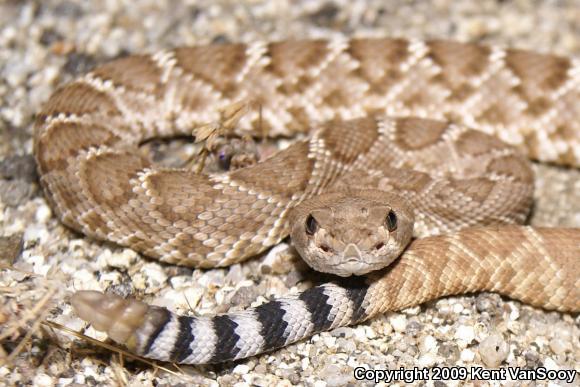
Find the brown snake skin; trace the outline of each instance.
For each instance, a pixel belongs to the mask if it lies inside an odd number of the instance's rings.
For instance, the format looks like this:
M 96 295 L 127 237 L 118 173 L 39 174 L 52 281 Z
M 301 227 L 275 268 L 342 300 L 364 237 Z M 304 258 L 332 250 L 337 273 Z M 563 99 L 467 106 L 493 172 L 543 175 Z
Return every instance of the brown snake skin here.
M 184 320 L 158 312 L 144 329 L 141 313 L 134 319 L 129 347 L 150 357 L 194 363 L 214 362 L 243 357 L 293 342 L 316 331 L 356 322 L 394 307 L 401 308 L 443 295 L 482 290 L 497 291 L 535 305 L 567 311 L 580 311 L 578 254 L 580 231 L 575 229 L 496 228 L 500 224 L 524 222 L 531 203 L 533 176 L 528 165 L 512 148 L 481 132 L 492 134 L 536 160 L 580 168 L 580 61 L 518 50 L 442 41 L 421 42 L 398 39 L 358 39 L 329 41 L 296 41 L 182 48 L 150 55 L 131 56 L 110 62 L 56 91 L 38 116 L 35 138 L 35 154 L 44 190 L 59 218 L 67 225 L 94 238 L 110 240 L 166 262 L 205 268 L 230 265 L 263 251 L 289 234 L 288 215 L 291 208 L 356 170 L 385 172 L 384 187 L 404 192 L 418 210 L 416 236 L 452 233 L 448 236 L 417 240 L 388 275 L 388 281 L 379 279 L 361 294 L 343 289 L 345 306 L 329 325 L 315 323 L 291 335 L 281 327 L 281 339 L 257 343 L 242 338 L 257 330 L 264 339 L 267 335 L 242 316 L 237 326 L 237 351 L 211 352 L 172 348 L 179 340 L 176 334 L 208 323 L 217 334 L 210 346 L 218 349 L 221 321 Z M 149 138 L 191 134 L 196 127 L 220 121 L 220 113 L 240 100 L 261 107 L 241 118 L 239 131 L 266 128 L 271 136 L 288 136 L 319 129 L 266 161 L 253 166 L 228 173 L 204 175 L 185 169 L 161 169 L 136 151 L 136 146 Z M 339 308 L 341 292 L 322 287 L 300 301 L 312 316 L 316 315 L 308 301 L 321 294 L 327 296 L 326 305 Z M 432 275 L 442 284 L 413 280 L 400 283 L 398 289 L 387 288 L 416 272 Z M 159 333 L 150 326 L 168 328 L 163 347 L 155 347 Z M 303 311 L 291 300 L 285 310 L 289 316 Z M 95 300 L 77 295 L 77 311 Z M 478 224 L 489 228 L 454 232 Z M 104 300 L 97 297 L 94 309 Z M 251 312 L 260 317 L 266 311 Z
M 580 94 L 578 63 L 566 58 L 442 41 L 424 42 L 397 40 L 356 40 L 329 42 L 316 41 L 182 48 L 149 56 L 133 56 L 113 61 L 56 91 L 38 117 L 34 148 L 42 183 L 55 211 L 65 224 L 95 238 L 111 240 L 167 262 L 205 267 L 230 265 L 270 247 L 288 234 L 285 210 L 321 188 L 346 168 L 318 157 L 318 164 L 308 157 L 309 147 L 299 144 L 267 164 L 227 175 L 205 176 L 182 170 L 166 171 L 155 168 L 135 151 L 134 146 L 149 137 L 188 133 L 201 124 L 219 120 L 219 110 L 239 101 L 254 101 L 261 105 L 261 122 L 274 136 L 309 131 L 313 122 L 378 114 L 452 119 L 471 127 L 495 134 L 508 143 L 517 145 L 534 159 L 580 166 Z M 372 127 L 367 137 L 362 129 L 349 141 L 348 159 L 335 161 L 351 163 L 378 138 Z M 420 128 L 398 143 L 403 151 L 430 144 L 437 139 L 421 138 Z M 240 122 L 241 128 L 257 125 L 258 112 L 252 112 Z M 336 146 L 327 140 L 326 147 Z

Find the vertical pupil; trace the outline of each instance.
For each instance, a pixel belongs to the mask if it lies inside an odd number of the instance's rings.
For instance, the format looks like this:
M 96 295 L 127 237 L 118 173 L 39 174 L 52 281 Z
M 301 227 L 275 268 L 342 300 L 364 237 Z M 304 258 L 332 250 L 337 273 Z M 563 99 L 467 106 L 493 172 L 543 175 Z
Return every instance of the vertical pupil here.
M 395 213 L 391 210 L 390 210 L 386 218 L 386 222 L 387 228 L 390 232 L 394 231 L 397 227 L 397 217 Z
M 318 224 L 315 218 L 311 215 L 309 215 L 306 220 L 306 222 L 305 226 L 307 234 L 312 235 L 316 232 L 318 225 Z

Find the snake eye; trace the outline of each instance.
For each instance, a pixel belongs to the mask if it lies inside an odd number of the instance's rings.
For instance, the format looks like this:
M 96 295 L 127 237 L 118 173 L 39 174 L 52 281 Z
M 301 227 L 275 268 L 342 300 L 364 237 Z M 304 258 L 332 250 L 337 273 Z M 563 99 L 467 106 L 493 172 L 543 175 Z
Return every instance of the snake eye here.
M 315 218 L 311 215 L 309 215 L 306 220 L 305 224 L 305 228 L 306 232 L 308 235 L 312 235 L 317 231 L 318 227 L 318 223 Z
M 385 224 L 389 232 L 394 232 L 397 228 L 397 217 L 395 213 L 391 210 L 390 210 L 385 220 Z
M 218 163 L 221 168 L 226 171 L 230 169 L 231 160 L 232 158 L 232 154 L 227 152 L 223 150 L 221 150 L 218 154 Z

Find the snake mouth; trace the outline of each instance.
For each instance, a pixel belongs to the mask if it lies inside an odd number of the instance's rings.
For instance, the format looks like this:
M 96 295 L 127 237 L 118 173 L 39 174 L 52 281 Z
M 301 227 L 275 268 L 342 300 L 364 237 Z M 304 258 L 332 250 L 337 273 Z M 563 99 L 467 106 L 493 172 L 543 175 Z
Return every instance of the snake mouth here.
M 349 257 L 331 266 L 331 270 L 328 270 L 328 272 L 339 276 L 346 277 L 353 275 L 363 275 L 375 270 L 375 267 L 359 258 L 355 257 Z
M 351 258 L 344 260 L 343 260 L 332 265 L 330 266 L 337 267 L 348 265 L 363 265 L 368 266 L 369 264 L 362 260 L 357 258 L 356 259 Z

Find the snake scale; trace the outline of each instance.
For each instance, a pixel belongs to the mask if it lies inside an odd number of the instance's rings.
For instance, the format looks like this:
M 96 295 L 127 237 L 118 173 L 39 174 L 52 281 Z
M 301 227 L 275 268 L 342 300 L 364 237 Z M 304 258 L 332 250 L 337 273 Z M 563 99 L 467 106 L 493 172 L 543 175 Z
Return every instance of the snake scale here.
M 113 60 L 55 91 L 37 118 L 34 151 L 46 196 L 59 218 L 70 227 L 96 239 L 109 240 L 165 262 L 204 268 L 230 265 L 257 254 L 289 235 L 314 268 L 329 250 L 340 248 L 354 252 L 388 249 L 390 241 L 400 235 L 418 237 L 407 246 L 399 241 L 402 257 L 384 269 L 338 280 L 243 311 L 209 317 L 179 316 L 161 308 L 103 293 L 79 291 L 71 299 L 77 314 L 131 350 L 146 357 L 182 363 L 203 364 L 243 358 L 287 345 L 319 332 L 362 321 L 389 310 L 397 310 L 446 295 L 492 290 L 535 306 L 569 312 L 580 312 L 580 229 L 522 227 L 531 206 L 533 175 L 526 158 L 579 168 L 580 162 L 580 61 L 571 58 L 457 42 L 392 39 L 338 39 L 189 47 Z M 237 124 L 240 131 L 265 127 L 271 136 L 310 135 L 256 165 L 224 173 L 198 174 L 190 170 L 161 168 L 135 150 L 138 145 L 151 138 L 191 134 L 194 128 L 221 120 L 223 111 L 243 100 L 260 106 L 259 111 L 249 111 Z M 376 190 L 393 192 L 409 201 L 401 208 Z M 394 222 L 414 216 L 414 231 Z M 371 201 L 371 208 L 359 205 L 356 199 Z M 331 204 L 314 208 L 328 197 Z M 387 238 L 377 242 L 373 232 Z

